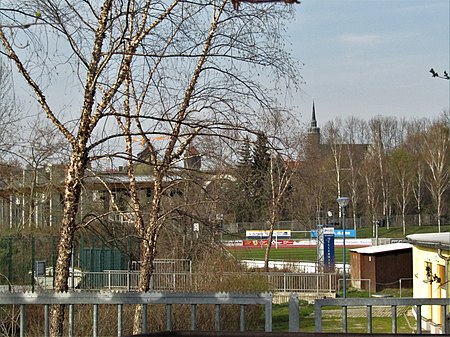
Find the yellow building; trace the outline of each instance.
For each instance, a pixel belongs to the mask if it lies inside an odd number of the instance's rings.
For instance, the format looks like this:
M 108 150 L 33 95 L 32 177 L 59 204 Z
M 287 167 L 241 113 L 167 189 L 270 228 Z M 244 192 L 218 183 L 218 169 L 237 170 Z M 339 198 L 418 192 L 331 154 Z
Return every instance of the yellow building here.
M 449 298 L 449 283 L 450 239 L 450 232 L 444 233 L 433 233 L 408 235 L 407 239 L 413 246 L 413 298 Z M 433 333 L 441 333 L 444 314 L 442 306 L 433 305 L 435 306 L 424 306 L 421 308 L 422 324 L 423 328 Z M 448 310 L 450 306 L 450 298 L 445 316 L 448 323 Z

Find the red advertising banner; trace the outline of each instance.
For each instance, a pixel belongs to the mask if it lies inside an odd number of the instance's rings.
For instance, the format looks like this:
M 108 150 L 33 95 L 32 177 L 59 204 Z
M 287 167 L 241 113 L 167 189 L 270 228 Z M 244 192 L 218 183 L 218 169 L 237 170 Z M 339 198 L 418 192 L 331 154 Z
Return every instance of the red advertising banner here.
M 256 240 L 243 240 L 243 246 L 246 247 L 266 247 L 268 244 L 268 240 L 258 240 L 254 239 Z M 294 240 L 290 239 L 286 240 L 280 240 L 276 241 L 274 239 L 272 242 L 272 247 L 290 247 L 294 246 Z
M 246 247 L 255 247 L 266 246 L 267 244 L 267 240 L 243 240 L 243 246 Z

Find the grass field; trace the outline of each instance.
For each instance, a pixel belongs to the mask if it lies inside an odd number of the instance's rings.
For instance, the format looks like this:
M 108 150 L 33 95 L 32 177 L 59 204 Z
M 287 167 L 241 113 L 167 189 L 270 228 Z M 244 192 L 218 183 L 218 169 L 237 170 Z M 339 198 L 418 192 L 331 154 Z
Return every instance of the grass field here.
M 317 251 L 316 247 L 282 248 L 276 249 L 273 245 L 272 247 L 270 255 L 270 260 L 297 261 L 317 261 Z M 388 229 L 384 227 L 379 228 L 379 238 L 404 238 L 406 235 L 420 233 L 426 233 L 437 232 L 437 226 L 415 226 L 413 227 L 407 227 L 405 236 L 403 233 L 403 229 L 399 227 L 390 228 Z M 265 248 L 241 248 L 227 247 L 228 251 L 238 259 L 264 260 Z M 372 238 L 372 228 L 363 228 L 357 230 L 357 238 Z M 231 235 L 229 234 L 224 236 L 224 240 L 230 240 L 245 239 L 245 230 L 243 232 Z M 335 247 L 335 263 L 342 263 L 343 259 L 342 247 Z M 294 233 L 292 235 L 292 239 L 309 239 L 309 233 Z M 352 249 L 356 247 L 346 248 L 346 261 L 350 262 L 350 254 L 349 249 Z M 450 231 L 450 225 L 441 226 L 441 232 Z
M 277 248 L 272 246 L 269 260 L 298 261 L 317 262 L 317 247 Z M 341 309 L 331 308 L 323 308 L 322 328 L 323 332 L 334 333 L 342 333 L 342 322 Z M 300 310 L 300 332 L 311 333 L 315 331 L 314 306 L 304 301 L 301 301 Z M 288 331 L 288 304 L 273 304 L 273 331 Z M 238 259 L 242 260 L 246 259 L 253 260 L 264 260 L 265 248 L 227 247 L 228 251 Z M 407 314 L 409 308 L 404 308 L 405 313 L 403 313 L 397 317 L 397 333 L 411 334 L 416 326 L 416 322 L 413 316 Z M 392 328 L 392 321 L 390 316 L 388 317 L 374 317 L 372 326 L 373 328 L 373 333 L 390 333 Z M 367 333 L 367 317 L 351 317 L 348 321 L 348 333 Z M 404 238 L 402 228 L 380 228 L 379 237 L 392 238 Z M 406 234 L 437 232 L 437 227 L 428 226 L 426 227 L 415 227 L 409 228 Z M 347 297 L 370 297 L 370 293 L 359 291 L 356 289 L 348 289 Z M 335 263 L 342 263 L 343 259 L 343 248 L 339 247 L 335 247 Z M 370 227 L 363 230 L 358 230 L 358 238 L 372 238 L 372 232 Z M 293 239 L 309 239 L 309 235 L 305 233 L 293 233 Z M 395 297 L 398 296 L 399 289 L 386 289 L 387 293 Z M 412 289 L 403 289 L 402 296 L 412 296 Z M 350 263 L 350 250 L 356 247 L 346 248 L 346 262 Z M 450 226 L 441 226 L 441 232 L 450 231 Z M 245 233 L 241 233 L 238 237 L 234 237 L 231 239 L 245 239 Z M 261 323 L 265 319 L 262 316 Z
M 330 333 L 342 333 L 342 323 L 341 310 L 334 308 L 327 308 L 323 310 L 322 327 L 322 331 Z M 315 331 L 314 306 L 305 301 L 301 301 L 300 306 L 300 319 L 299 332 L 313 333 Z M 289 317 L 289 311 L 288 304 L 273 304 L 273 331 L 288 331 Z M 397 319 L 397 333 L 405 333 L 410 334 L 416 325 L 414 317 L 404 314 L 400 314 Z M 349 317 L 348 322 L 348 333 L 367 333 L 367 317 Z M 392 329 L 392 324 L 391 317 L 373 317 L 373 333 L 390 333 Z M 402 311 L 407 311 L 408 308 L 404 308 Z M 260 321 L 263 322 L 263 316 Z
M 405 235 L 424 233 L 438 232 L 437 226 L 411 226 L 406 228 L 406 232 L 404 235 L 402 227 L 394 227 L 388 228 L 384 227 L 380 227 L 378 233 L 378 238 L 405 238 Z M 357 228 L 357 238 L 373 238 L 373 233 L 371 227 L 366 227 L 362 228 Z M 245 239 L 245 230 L 235 234 L 224 234 L 223 237 L 224 240 L 232 240 Z M 301 233 L 294 232 L 292 235 L 292 239 L 310 239 L 310 234 L 305 232 Z M 450 232 L 450 225 L 441 225 L 441 232 Z
M 313 262 L 317 261 L 317 251 L 316 247 L 283 248 L 276 249 L 272 247 L 270 254 L 270 260 L 297 261 L 309 261 Z M 228 251 L 239 260 L 264 260 L 265 252 L 265 248 L 238 248 L 228 247 Z M 335 249 L 335 263 L 342 263 L 343 259 L 343 248 L 337 247 Z M 350 256 L 349 249 L 346 249 L 346 261 L 349 262 Z

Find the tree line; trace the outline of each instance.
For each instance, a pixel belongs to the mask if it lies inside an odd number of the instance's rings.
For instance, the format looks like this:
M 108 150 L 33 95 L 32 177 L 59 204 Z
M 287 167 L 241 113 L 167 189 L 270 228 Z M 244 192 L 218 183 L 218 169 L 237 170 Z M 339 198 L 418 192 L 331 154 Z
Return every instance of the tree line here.
M 394 214 L 401 202 L 406 215 L 411 204 L 411 193 L 420 206 L 433 205 L 439 215 L 444 214 L 448 182 L 446 169 L 448 133 L 446 123 L 414 124 L 416 131 L 401 139 L 398 132 L 405 124 L 388 120 L 373 121 L 362 127 L 357 120 L 346 127 L 337 120 L 325 128 L 323 144 L 328 144 L 328 150 L 317 149 L 314 161 L 310 156 L 308 134 L 301 126 L 293 111 L 286 109 L 278 100 L 299 88 L 299 65 L 284 48 L 283 26 L 292 18 L 293 8 L 281 3 L 252 4 L 242 3 L 238 12 L 228 0 L 207 2 L 115 0 L 69 2 L 71 1 L 5 1 L 1 12 L 0 37 L 2 47 L 0 51 L 6 69 L 13 70 L 35 101 L 27 106 L 15 107 L 4 102 L 15 102 L 13 85 L 1 86 L 7 98 L 2 98 L 0 133 L 1 150 L 12 159 L 2 165 L 13 173 L 17 165 L 23 165 L 36 172 L 46 164 L 63 162 L 65 169 L 61 191 L 62 213 L 58 226 L 59 234 L 55 272 L 55 291 L 67 291 L 72 245 L 77 232 L 97 222 L 78 218 L 86 177 L 119 162 L 124 166 L 127 201 L 130 232 L 122 233 L 138 239 L 140 267 L 139 291 L 149 291 L 160 236 L 169 233 L 183 233 L 185 224 L 201 220 L 205 222 L 263 220 L 271 230 L 282 219 L 304 219 L 329 206 L 338 195 L 350 194 L 354 216 L 366 213 L 374 216 Z M 55 304 L 51 309 L 51 336 L 63 336 L 64 308 Z M 204 158 L 202 171 L 180 165 L 194 144 Z M 410 138 L 412 166 L 422 162 L 421 168 L 403 170 L 407 161 L 400 154 L 392 155 Z M 370 145 L 363 157 L 353 156 L 347 144 L 365 142 Z M 136 306 L 133 333 L 139 334 L 143 307 Z M 150 193 L 143 195 L 140 185 L 142 175 L 151 177 Z M 21 118 L 21 133 L 11 126 Z M 403 181 L 403 194 L 397 192 L 397 180 Z M 405 172 L 422 175 L 418 183 Z M 35 111 L 39 118 L 25 119 L 30 111 Z M 395 159 L 400 165 L 394 176 Z M 105 190 L 114 194 L 103 179 Z M 413 142 L 412 134 L 423 138 Z M 0 79 L 8 84 L 6 75 Z
M 303 128 L 300 156 L 296 158 L 285 158 L 279 161 L 279 167 L 290 172 L 291 176 L 284 197 L 279 220 L 295 220 L 304 224 L 304 229 L 309 229 L 317 223 L 331 222 L 325 214 L 331 209 L 335 220 L 340 217 L 336 197 L 347 196 L 351 198 L 348 215 L 352 218 L 353 226 L 361 225 L 359 219 L 364 218 L 362 225 L 373 227 L 375 232 L 375 225 L 394 226 L 401 226 L 404 232 L 407 225 L 422 226 L 424 216 L 432 216 L 432 222 L 440 232 L 442 223 L 448 223 L 448 203 L 450 179 L 450 146 L 448 114 L 444 112 L 437 119 L 414 119 L 410 120 L 377 116 L 367 121 L 356 117 L 344 119 L 338 118 L 328 122 L 322 128 L 320 144 L 309 144 L 312 140 L 307 129 Z M 238 197 L 234 213 L 236 222 L 267 222 L 269 206 L 272 201 L 269 163 L 271 159 L 280 158 L 269 155 L 270 143 L 261 146 L 262 137 L 256 137 L 250 152 L 246 141 L 242 147 L 239 160 L 234 167 L 238 179 L 232 194 Z
M 139 239 L 140 261 L 139 291 L 148 291 L 159 237 L 174 212 L 181 211 L 179 206 L 164 202 L 166 196 L 180 182 L 173 175 L 193 141 L 199 137 L 215 139 L 220 138 L 223 143 L 253 131 L 263 118 L 282 109 L 277 99 L 278 92 L 298 88 L 299 79 L 298 64 L 284 48 L 283 26 L 293 15 L 293 8 L 282 3 L 269 3 L 261 5 L 243 4 L 238 12 L 228 0 L 199 2 L 173 1 L 108 0 L 98 1 L 40 1 L 5 2 L 1 11 L 0 38 L 2 59 L 28 89 L 27 94 L 34 98 L 34 108 L 26 107 L 25 112 L 38 110 L 38 115 L 47 120 L 57 136 L 48 138 L 50 144 L 59 139 L 64 146 L 55 146 L 64 157 L 65 170 L 64 185 L 61 191 L 63 212 L 59 224 L 59 238 L 54 278 L 56 291 L 67 291 L 72 243 L 77 232 L 87 225 L 78 221 L 85 175 L 94 167 L 117 161 L 125 162 L 129 203 L 132 213 L 133 236 Z M 149 203 L 141 197 L 135 162 L 146 165 L 145 172 L 153 178 Z M 64 308 L 55 304 L 51 309 L 50 335 L 63 336 Z M 133 333 L 140 333 L 142 306 L 136 306 Z M 15 153 L 11 147 L 4 146 L 4 152 Z M 138 156 L 145 149 L 146 157 Z M 32 150 L 25 145 L 24 151 Z M 34 134 L 25 128 L 25 133 Z

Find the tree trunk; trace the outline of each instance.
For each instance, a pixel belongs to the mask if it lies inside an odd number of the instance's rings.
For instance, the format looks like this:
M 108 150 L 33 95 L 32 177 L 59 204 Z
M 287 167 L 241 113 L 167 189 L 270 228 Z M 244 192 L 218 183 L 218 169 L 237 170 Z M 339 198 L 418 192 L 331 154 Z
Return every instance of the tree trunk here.
M 279 200 L 274 196 L 275 199 L 272 202 L 272 206 L 270 224 L 269 230 L 268 243 L 265 252 L 264 267 L 264 271 L 268 272 L 269 270 L 270 251 L 272 246 L 273 234 L 275 223 L 276 223 L 278 219 L 279 209 Z
M 59 241 L 57 249 L 57 257 L 54 280 L 56 292 L 64 292 L 68 291 L 68 281 L 71 258 L 72 244 L 76 227 L 76 217 L 81 191 L 81 182 L 87 163 L 86 156 L 82 155 L 85 152 L 79 149 L 73 152 L 69 164 L 67 174 L 65 181 L 64 206 L 63 218 L 61 224 Z M 51 309 L 50 336 L 55 337 L 59 337 L 63 336 L 64 309 L 64 305 L 53 305 Z
M 141 260 L 139 278 L 139 285 L 138 290 L 141 292 L 146 292 L 150 290 L 150 281 L 153 274 L 154 268 L 153 262 L 156 257 L 156 247 L 159 231 L 161 226 L 159 221 L 162 193 L 162 175 L 154 169 L 154 192 L 152 200 L 152 207 L 148 227 L 141 231 L 143 234 L 141 246 Z M 135 311 L 133 325 L 133 334 L 140 334 L 142 330 L 142 315 L 143 305 L 137 305 Z
M 441 194 L 438 194 L 437 199 L 437 219 L 438 231 L 440 234 L 441 230 L 441 212 L 442 206 L 441 208 L 441 203 L 442 197 L 441 199 Z
M 268 243 L 265 251 L 264 266 L 264 271 L 267 272 L 269 271 L 270 249 L 271 250 L 273 235 L 274 226 L 274 222 L 272 221 L 271 221 L 269 230 Z
M 140 292 L 147 292 L 150 288 L 150 281 L 154 271 L 154 266 L 153 262 L 155 258 L 156 254 L 156 240 L 147 240 L 143 239 L 141 246 L 141 261 L 139 277 L 139 288 L 138 288 Z M 133 334 L 140 334 L 142 331 L 142 321 L 143 305 L 136 305 L 133 324 Z

